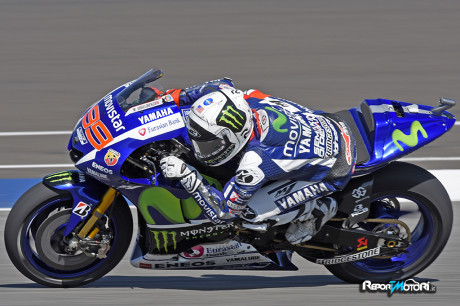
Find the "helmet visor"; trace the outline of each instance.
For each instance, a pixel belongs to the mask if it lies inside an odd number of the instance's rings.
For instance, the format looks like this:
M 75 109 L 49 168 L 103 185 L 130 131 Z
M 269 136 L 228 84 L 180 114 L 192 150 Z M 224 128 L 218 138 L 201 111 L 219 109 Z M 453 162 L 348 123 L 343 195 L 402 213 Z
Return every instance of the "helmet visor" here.
M 191 141 L 198 156 L 202 157 L 200 158 L 205 158 L 216 155 L 224 149 L 226 144 L 225 140 L 218 138 L 216 138 L 213 140 L 200 141 L 192 139 Z
M 206 164 L 211 166 L 218 164 L 230 155 L 233 151 L 236 145 L 230 142 L 227 136 L 223 136 L 223 138 L 216 138 L 209 140 L 202 141 L 191 139 L 197 159 Z

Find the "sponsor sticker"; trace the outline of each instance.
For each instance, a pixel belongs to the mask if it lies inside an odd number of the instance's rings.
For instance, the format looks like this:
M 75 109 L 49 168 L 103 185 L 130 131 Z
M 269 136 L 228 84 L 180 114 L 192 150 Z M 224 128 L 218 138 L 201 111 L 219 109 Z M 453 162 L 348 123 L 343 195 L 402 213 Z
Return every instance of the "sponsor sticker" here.
M 203 105 L 207 106 L 212 104 L 214 102 L 212 98 L 210 98 L 206 99 L 203 103 Z
M 87 173 L 92 176 L 98 179 L 105 180 L 109 180 L 108 176 L 106 175 L 108 174 L 105 174 L 95 171 L 92 169 L 88 167 L 87 168 Z
M 233 262 L 241 262 L 252 261 L 259 260 L 260 258 L 260 256 L 244 256 L 242 257 L 234 257 L 226 259 L 226 262 L 230 263 Z
M 370 210 L 366 207 L 365 208 L 362 204 L 359 204 L 355 205 L 353 213 L 351 213 L 351 217 L 355 217 L 362 214 L 366 213 Z
M 91 206 L 83 202 L 79 202 L 76 207 L 72 210 L 72 214 L 73 213 L 81 217 L 82 219 L 86 217 L 88 214 L 91 208 Z
M 118 152 L 112 149 L 109 149 L 104 158 L 105 163 L 109 166 L 113 166 L 116 165 L 119 159 L 121 154 Z
M 126 116 L 131 114 L 134 113 L 143 111 L 161 105 L 165 102 L 173 102 L 174 98 L 170 95 L 165 95 L 160 98 L 143 104 L 132 107 L 126 112 Z
M 418 134 L 419 131 L 424 138 L 428 138 L 428 134 L 427 133 L 419 121 L 414 121 L 411 125 L 410 129 L 410 133 L 411 134 L 407 135 L 400 130 L 398 129 L 394 130 L 392 134 L 392 138 L 393 142 L 398 148 L 401 152 L 405 150 L 404 149 L 399 142 L 401 142 L 410 147 L 413 147 L 418 145 L 419 141 L 419 132 Z
M 113 174 L 113 170 L 107 168 L 103 166 L 98 164 L 95 162 L 93 162 L 92 165 L 92 167 L 104 173 L 112 175 Z
M 190 251 L 184 252 L 183 251 L 183 256 L 187 258 L 198 258 L 202 257 L 205 251 L 204 247 L 200 245 L 199 245 L 192 247 Z
M 150 269 L 152 269 L 152 264 L 144 263 L 141 262 L 139 265 L 139 268 Z
M 309 200 L 310 199 L 317 197 L 330 192 L 330 189 L 322 182 L 310 184 L 304 186 L 300 189 L 293 192 L 275 201 L 275 203 L 280 210 L 284 211 Z M 286 194 L 287 190 L 279 190 L 280 194 Z M 287 185 L 286 188 L 291 191 L 293 186 Z M 278 190 L 276 188 L 273 192 Z
M 224 106 L 220 114 L 216 120 L 218 125 L 226 127 L 236 133 L 241 132 L 243 128 L 246 121 L 246 114 L 242 111 L 238 109 L 231 103 L 227 102 Z
M 153 269 L 160 269 L 181 268 L 191 268 L 196 267 L 213 266 L 217 264 L 213 261 L 209 260 L 210 261 L 205 261 L 185 262 L 177 262 L 172 261 L 168 262 L 153 264 Z
M 317 259 L 316 262 L 317 264 L 328 265 L 338 264 L 348 262 L 360 260 L 371 257 L 376 256 L 380 254 L 380 246 L 376 247 L 376 248 L 361 252 L 349 255 L 347 255 L 339 256 L 327 259 Z
M 361 186 L 360 187 L 353 190 L 352 192 L 352 196 L 357 199 L 359 199 L 365 196 L 367 192 L 366 188 L 365 188 Z
M 77 131 L 77 135 L 79 139 L 79 143 L 80 141 L 81 145 L 85 145 L 87 142 L 88 144 L 88 142 L 85 136 L 84 135 L 83 129 L 82 127 L 78 127 Z
M 173 114 L 173 112 L 171 108 L 163 108 L 163 109 L 151 112 L 151 113 L 138 117 L 138 119 L 142 125 L 156 120 Z
M 125 128 L 121 119 L 120 120 L 120 115 L 116 109 L 113 103 L 113 98 L 110 94 L 104 97 L 104 105 L 106 109 L 107 114 L 113 126 L 113 127 L 117 132 L 121 130 L 125 130 Z
M 368 241 L 367 238 L 363 237 L 357 240 L 357 250 L 360 251 L 367 249 L 368 245 Z
M 181 109 L 182 116 L 185 122 L 187 122 L 190 111 L 190 109 L 188 108 L 186 109 Z
M 345 141 L 346 147 L 346 156 L 347 164 L 350 165 L 351 165 L 352 158 L 351 153 L 351 138 L 347 128 L 343 122 L 339 122 L 339 127 L 341 131 L 342 136 Z

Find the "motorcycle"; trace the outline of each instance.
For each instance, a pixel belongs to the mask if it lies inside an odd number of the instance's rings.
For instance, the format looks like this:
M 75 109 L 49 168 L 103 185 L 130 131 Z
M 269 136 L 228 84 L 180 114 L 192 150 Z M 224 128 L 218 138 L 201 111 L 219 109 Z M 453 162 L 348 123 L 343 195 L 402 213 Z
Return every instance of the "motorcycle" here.
M 162 75 L 161 70 L 152 69 L 137 79 L 118 87 L 86 110 L 73 131 L 68 146 L 70 157 L 78 169 L 50 174 L 20 197 L 9 214 L 5 228 L 5 244 L 9 257 L 19 271 L 33 281 L 51 287 L 72 287 L 87 284 L 103 276 L 117 265 L 129 247 L 133 232 L 133 220 L 128 202 L 135 206 L 138 216 L 138 232 L 130 263 L 135 267 L 147 269 L 229 269 L 298 270 L 291 260 L 294 253 L 311 262 L 325 266 L 332 274 L 347 282 L 359 283 L 365 280 L 380 282 L 410 278 L 427 268 L 439 255 L 448 241 L 453 221 L 452 204 L 446 190 L 437 178 L 418 166 L 396 160 L 418 149 L 447 132 L 455 123 L 455 117 L 446 110 L 456 105 L 454 100 L 442 98 L 438 108 L 384 99 L 367 99 L 360 106 L 334 114 L 347 121 L 356 143 L 357 161 L 353 176 L 345 189 L 332 195 L 338 202 L 338 211 L 309 242 L 294 245 L 287 242 L 284 235 L 289 222 L 276 215 L 277 222 L 249 217 L 263 215 L 267 205 L 295 202 L 302 194 L 306 182 L 289 180 L 271 182 L 256 193 L 249 203 L 249 213 L 227 224 L 214 224 L 209 221 L 200 206 L 177 182 L 166 180 L 159 170 L 159 160 L 166 155 L 175 155 L 198 169 L 210 184 L 219 189 L 233 173 L 224 167 L 207 168 L 197 162 L 192 152 L 185 125 L 191 106 L 178 107 L 170 95 L 156 95 L 153 89 Z

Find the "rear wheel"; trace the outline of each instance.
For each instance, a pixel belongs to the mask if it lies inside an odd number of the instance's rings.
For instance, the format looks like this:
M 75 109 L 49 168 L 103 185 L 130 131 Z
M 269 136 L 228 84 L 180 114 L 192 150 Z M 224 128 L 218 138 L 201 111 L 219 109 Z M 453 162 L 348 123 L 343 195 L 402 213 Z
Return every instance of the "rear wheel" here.
M 445 246 L 451 233 L 453 221 L 452 203 L 445 189 L 439 181 L 427 171 L 417 166 L 399 162 L 394 163 L 375 173 L 373 192 L 371 199 L 371 214 L 369 218 L 397 219 L 407 224 L 410 229 L 411 245 L 405 250 L 408 252 L 389 258 L 370 258 L 354 262 L 326 266 L 327 269 L 342 280 L 353 283 L 360 283 L 367 279 L 376 282 L 387 282 L 391 280 L 400 280 L 409 278 L 419 273 L 429 266 L 439 255 Z M 374 223 L 359 223 L 361 229 L 373 231 L 404 231 L 397 224 L 381 226 Z
M 28 278 L 38 283 L 52 287 L 70 287 L 79 286 L 93 281 L 103 276 L 116 266 L 123 257 L 130 243 L 133 229 L 132 219 L 129 207 L 122 198 L 118 199 L 106 213 L 105 227 L 111 248 L 106 254 L 106 258 L 100 259 L 96 257 L 87 255 L 76 246 L 77 241 L 71 237 L 64 237 L 64 232 L 72 210 L 72 199 L 69 193 L 58 193 L 39 183 L 26 192 L 15 204 L 7 219 L 5 229 L 5 243 L 9 257 L 18 270 Z

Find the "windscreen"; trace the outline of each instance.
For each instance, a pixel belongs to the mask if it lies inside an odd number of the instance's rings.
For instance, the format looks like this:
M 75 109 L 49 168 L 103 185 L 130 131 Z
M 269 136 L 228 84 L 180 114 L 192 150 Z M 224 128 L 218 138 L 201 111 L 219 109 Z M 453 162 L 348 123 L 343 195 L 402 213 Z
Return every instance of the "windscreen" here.
M 157 69 L 152 69 L 134 81 L 128 86 L 119 93 L 116 97 L 117 102 L 122 109 L 126 113 L 130 109 L 139 105 L 149 102 L 153 101 L 158 98 L 160 94 L 164 91 L 164 87 L 157 80 L 161 78 L 162 74 L 161 70 Z

